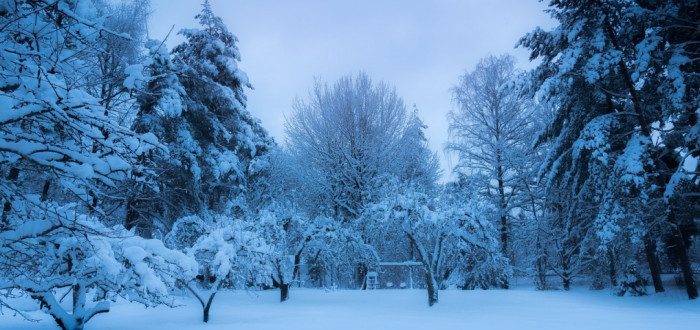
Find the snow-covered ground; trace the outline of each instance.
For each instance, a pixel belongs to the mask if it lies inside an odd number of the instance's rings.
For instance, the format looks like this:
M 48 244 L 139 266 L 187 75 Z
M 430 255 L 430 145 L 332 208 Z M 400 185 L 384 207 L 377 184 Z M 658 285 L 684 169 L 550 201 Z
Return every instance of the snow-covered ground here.
M 449 290 L 440 292 L 440 303 L 431 308 L 427 306 L 426 292 L 422 290 L 330 291 L 311 289 L 292 289 L 290 301 L 280 304 L 275 290 L 254 293 L 238 292 L 221 292 L 214 301 L 209 324 L 201 323 L 201 307 L 195 300 L 187 297 L 182 298 L 183 307 L 173 308 L 162 307 L 146 309 L 140 305 L 120 302 L 113 305 L 110 313 L 95 316 L 87 325 L 87 329 L 294 329 L 421 329 L 616 329 L 698 329 L 700 325 L 700 301 L 689 301 L 682 292 L 675 289 L 668 293 L 639 297 L 616 297 L 605 291 L 591 291 L 585 288 L 575 288 L 571 292 L 557 291 L 537 291 L 530 288 L 519 288 L 512 290 L 469 291 Z M 37 323 L 30 323 L 5 311 L 5 315 L 0 316 L 0 329 L 57 329 L 52 320 L 38 311 L 29 314 L 42 320 Z M 26 302 L 23 307 L 30 308 L 33 304 Z

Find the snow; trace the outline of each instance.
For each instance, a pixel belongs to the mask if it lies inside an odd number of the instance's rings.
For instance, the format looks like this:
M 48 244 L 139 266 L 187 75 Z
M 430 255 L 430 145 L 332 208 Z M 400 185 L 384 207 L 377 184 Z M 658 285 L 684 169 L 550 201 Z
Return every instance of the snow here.
M 646 180 L 646 174 L 644 170 L 645 166 L 653 166 L 653 163 L 648 154 L 649 153 L 648 149 L 651 144 L 651 140 L 645 136 L 635 135 L 629 140 L 623 154 L 616 160 L 615 169 L 618 173 L 622 182 L 633 183 L 636 187 L 640 187 Z
M 129 90 L 132 90 L 136 88 L 138 82 L 143 82 L 144 80 L 143 69 L 144 71 L 143 65 L 139 64 L 131 65 L 126 67 L 124 71 L 127 76 L 122 85 Z
M 683 100 L 685 93 L 686 87 L 683 73 L 680 67 L 692 61 L 686 56 L 682 55 L 680 50 L 676 50 L 673 54 L 669 61 L 667 69 L 667 74 L 672 86 L 670 89 L 671 95 L 668 96 L 677 109 L 682 109 L 684 105 Z
M 610 145 L 608 141 L 610 132 L 617 123 L 616 119 L 609 115 L 603 115 L 594 118 L 587 124 L 581 132 L 579 137 L 574 143 L 572 147 L 573 151 L 573 158 L 575 161 L 579 159 L 583 150 L 590 150 L 592 158 L 597 160 L 602 164 L 608 164 L 609 158 Z
M 327 291 L 316 289 L 291 289 L 291 300 L 279 304 L 279 292 L 275 290 L 252 293 L 223 291 L 218 294 L 211 310 L 211 318 L 208 324 L 201 322 L 201 308 L 195 298 L 181 297 L 183 305 L 172 309 L 164 306 L 147 309 L 138 304 L 130 304 L 120 300 L 113 304 L 109 313 L 98 315 L 87 324 L 88 329 L 250 329 L 339 329 L 494 329 L 672 329 L 676 330 L 695 329 L 700 322 L 700 301 L 689 301 L 680 290 L 643 297 L 615 297 L 608 290 L 592 291 L 582 287 L 574 287 L 572 291 L 539 291 L 522 286 L 512 290 L 469 291 L 451 290 L 440 291 L 440 303 L 428 308 L 425 290 Z M 32 323 L 10 315 L 0 316 L 0 329 L 56 329 L 53 321 L 38 311 L 29 314 L 42 321 Z M 22 307 L 31 308 L 31 302 Z

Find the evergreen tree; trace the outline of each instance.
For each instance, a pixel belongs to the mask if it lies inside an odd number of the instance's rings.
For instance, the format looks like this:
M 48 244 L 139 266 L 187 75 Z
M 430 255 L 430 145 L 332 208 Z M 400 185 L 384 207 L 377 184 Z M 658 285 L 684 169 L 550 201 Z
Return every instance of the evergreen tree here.
M 139 109 L 132 125 L 134 131 L 140 133 L 152 133 L 167 146 L 168 151 L 155 151 L 144 155 L 139 158 L 138 166 L 133 173 L 129 183 L 130 187 L 126 202 L 126 213 L 125 226 L 129 228 L 136 226 L 141 234 L 148 235 L 155 231 L 161 231 L 161 238 L 171 224 L 172 219 L 176 219 L 184 215 L 195 213 L 197 204 L 190 193 L 196 189 L 193 175 L 198 172 L 197 156 L 201 151 L 193 140 L 184 113 L 188 110 L 186 106 L 187 95 L 178 77 L 176 68 L 163 42 L 152 40 L 145 44 L 149 50 L 149 56 L 144 69 L 146 80 L 136 96 Z M 155 189 L 151 188 L 146 182 L 155 182 Z
M 417 109 L 414 109 L 407 122 L 407 124 L 399 143 L 399 147 L 398 155 L 394 158 L 395 164 L 400 164 L 399 169 L 396 174 L 398 179 L 403 182 L 411 182 L 426 192 L 434 190 L 440 175 L 440 167 L 438 158 L 435 152 L 431 151 L 428 146 L 428 140 L 424 133 L 427 127 L 417 114 Z
M 66 1 L 7 1 L 0 3 L 0 101 L 2 108 L 0 115 L 0 194 L 3 205 L 0 228 L 0 280 L 4 296 L 21 293 L 39 301 L 62 329 L 81 329 L 95 315 L 109 311 L 110 301 L 120 297 L 148 305 L 172 304 L 167 291 L 178 276 L 194 273 L 196 265 L 182 254 L 167 250 L 160 241 L 140 239 L 120 226 L 107 227 L 111 213 L 101 201 L 122 181 L 131 175 L 136 158 L 162 147 L 153 134 L 135 134 L 106 113 L 106 100 L 90 94 L 86 87 L 93 59 L 105 50 L 99 40 L 104 35 L 119 36 L 101 23 L 90 1 Z M 58 296 L 60 289 L 72 293 L 72 311 L 65 310 Z
M 274 142 L 260 124 L 246 109 L 245 87 L 251 88 L 246 74 L 237 67 L 241 57 L 236 44 L 237 38 L 230 33 L 220 18 L 214 15 L 209 2 L 205 0 L 201 14 L 196 15 L 202 29 L 186 29 L 179 32 L 187 39 L 172 51 L 172 61 L 161 44 L 152 43 L 152 58 L 146 68 L 151 78 L 139 99 L 140 109 L 134 124 L 134 130 L 152 132 L 168 146 L 169 155 L 151 155 L 161 160 L 151 159 L 147 161 L 152 173 L 158 173 L 162 200 L 144 204 L 141 209 L 159 210 L 161 219 L 175 219 L 189 215 L 197 215 L 208 221 L 212 221 L 215 214 L 234 214 L 240 216 L 247 214 L 250 203 L 260 203 L 264 195 L 259 190 L 264 189 L 268 166 L 267 153 Z M 165 221 L 164 228 L 173 224 Z M 135 205 L 131 211 L 138 211 Z
M 614 240 L 621 243 L 626 237 L 641 236 L 656 289 L 662 291 L 655 246 L 662 235 L 668 235 L 675 246 L 684 246 L 678 250 L 689 298 L 697 297 L 683 232 L 684 223 L 696 224 L 697 218 L 676 216 L 681 211 L 672 201 L 689 197 L 683 191 L 697 185 L 677 184 L 697 177 L 696 169 L 686 169 L 688 155 L 697 153 L 692 127 L 697 125 L 697 62 L 692 60 L 697 54 L 697 23 L 697 1 L 680 1 L 668 2 L 619 0 L 615 1 L 551 1 L 550 13 L 561 24 L 552 31 L 536 30 L 521 40 L 521 44 L 529 48 L 533 58 L 542 57 L 543 61 L 532 75 L 539 94 L 558 112 L 543 138 L 554 142 L 547 165 L 549 176 L 571 188 L 580 203 L 577 209 L 586 209 L 596 219 L 595 226 L 596 236 L 602 240 L 603 250 Z M 633 236 L 619 234 L 619 228 L 635 227 Z M 646 204 L 624 202 L 638 197 L 646 198 Z M 622 186 L 607 180 L 624 180 Z M 622 173 L 627 176 L 617 177 L 614 173 Z M 602 187 L 616 188 L 604 191 Z M 618 205 L 608 203 L 614 200 Z
M 202 29 L 185 29 L 180 32 L 187 40 L 173 49 L 174 62 L 178 67 L 180 81 L 187 95 L 185 118 L 194 143 L 197 163 L 190 166 L 195 184 L 192 196 L 198 204 L 200 212 L 218 212 L 244 214 L 250 186 L 250 179 L 263 170 L 259 157 L 268 151 L 273 142 L 257 119 L 253 118 L 246 109 L 246 98 L 243 88 L 251 86 L 245 73 L 237 67 L 241 57 L 236 44 L 237 38 L 230 33 L 220 18 L 214 15 L 209 2 L 205 0 L 201 13 L 196 16 Z

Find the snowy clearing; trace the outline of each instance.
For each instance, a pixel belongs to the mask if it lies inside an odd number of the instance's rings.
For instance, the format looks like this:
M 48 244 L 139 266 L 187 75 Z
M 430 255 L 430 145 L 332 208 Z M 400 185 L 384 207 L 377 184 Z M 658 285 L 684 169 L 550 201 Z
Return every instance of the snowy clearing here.
M 201 307 L 193 298 L 183 297 L 183 307 L 171 309 L 163 306 L 146 309 L 140 305 L 121 302 L 113 305 L 111 312 L 97 316 L 87 324 L 87 329 L 339 329 L 594 329 L 697 329 L 700 322 L 700 301 L 689 301 L 683 292 L 674 289 L 670 292 L 642 297 L 615 297 L 607 291 L 591 291 L 585 288 L 576 288 L 571 291 L 537 291 L 528 287 L 511 290 L 467 291 L 454 290 L 440 291 L 440 303 L 429 309 L 425 290 L 385 290 L 369 291 L 341 290 L 328 292 L 316 289 L 292 289 L 290 301 L 280 304 L 278 300 L 279 291 L 274 290 L 252 293 L 223 291 L 218 295 L 213 303 L 209 325 L 201 322 Z M 31 323 L 7 314 L 0 317 L 0 329 L 56 329 L 54 322 L 47 316 L 37 311 L 30 314 L 42 321 Z M 29 301 L 25 307 L 30 309 Z

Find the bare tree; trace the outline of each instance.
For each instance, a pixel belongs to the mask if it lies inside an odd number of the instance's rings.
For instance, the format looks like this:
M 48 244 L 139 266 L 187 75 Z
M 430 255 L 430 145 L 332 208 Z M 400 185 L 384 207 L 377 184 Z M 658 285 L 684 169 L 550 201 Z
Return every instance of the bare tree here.
M 286 129 L 289 147 L 299 160 L 301 166 L 313 169 L 310 179 L 321 187 L 316 193 L 320 204 L 329 208 L 329 215 L 344 222 L 351 222 L 361 214 L 363 206 L 368 202 L 369 190 L 383 174 L 394 173 L 398 167 L 391 162 L 399 153 L 400 142 L 407 124 L 408 115 L 402 100 L 397 95 L 394 89 L 383 83 L 373 84 L 368 76 L 362 73 L 355 78 L 348 76 L 339 79 L 332 87 L 317 80 L 308 101 L 298 100 L 293 106 L 294 112 L 288 120 Z
M 509 249 L 509 234 L 510 230 L 509 215 L 515 204 L 513 199 L 517 192 L 517 179 L 515 170 L 525 149 L 530 123 L 525 100 L 517 93 L 506 86 L 516 75 L 514 58 L 508 54 L 498 57 L 490 56 L 481 60 L 473 71 L 467 73 L 460 78 L 459 84 L 452 89 L 454 100 L 459 107 L 457 111 L 451 111 L 448 115 L 449 127 L 451 134 L 451 140 L 447 145 L 447 149 L 458 153 L 459 161 L 455 169 L 459 173 L 479 182 L 485 194 L 493 198 L 498 211 L 502 255 L 511 256 Z M 505 282 L 504 287 L 509 287 Z
M 381 197 L 382 186 L 395 179 L 411 183 L 424 188 L 433 184 L 438 176 L 435 156 L 427 148 L 426 140 L 421 131 L 426 127 L 415 115 L 409 116 L 403 102 L 392 87 L 383 83 L 374 84 L 367 75 L 361 73 L 355 77 L 347 76 L 340 79 L 332 86 L 316 81 L 307 101 L 298 100 L 294 105 L 294 112 L 287 121 L 288 149 L 295 175 L 301 177 L 291 181 L 301 183 L 293 188 L 296 193 L 304 196 L 306 211 L 311 218 L 325 219 L 332 218 L 335 222 L 327 226 L 340 233 L 312 258 L 314 263 L 327 255 L 327 251 L 335 246 L 355 246 L 347 262 L 333 262 L 335 267 L 344 267 L 339 273 L 352 273 L 354 284 L 362 287 L 368 266 L 376 260 L 379 237 L 370 226 L 364 225 L 360 219 L 367 207 Z

